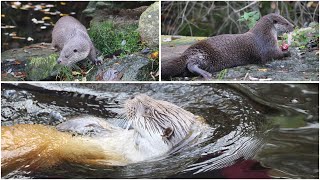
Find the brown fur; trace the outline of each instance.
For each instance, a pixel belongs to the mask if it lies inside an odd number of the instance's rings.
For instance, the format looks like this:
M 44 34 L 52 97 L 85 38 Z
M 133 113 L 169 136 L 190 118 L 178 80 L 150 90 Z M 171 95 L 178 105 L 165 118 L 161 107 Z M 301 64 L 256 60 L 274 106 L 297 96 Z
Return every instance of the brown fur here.
M 219 71 L 223 69 L 237 66 L 256 63 L 265 63 L 273 59 L 279 59 L 289 55 L 288 52 L 284 52 L 277 46 L 277 32 L 285 32 L 293 31 L 293 25 L 280 15 L 274 14 L 270 14 L 261 18 L 251 30 L 243 34 L 231 34 L 215 36 L 199 42 L 189 47 L 182 55 L 182 56 L 172 60 L 162 61 L 161 68 L 161 77 L 165 79 L 176 76 L 193 76 L 197 74 L 202 76 L 207 79 L 211 78 L 211 73 Z

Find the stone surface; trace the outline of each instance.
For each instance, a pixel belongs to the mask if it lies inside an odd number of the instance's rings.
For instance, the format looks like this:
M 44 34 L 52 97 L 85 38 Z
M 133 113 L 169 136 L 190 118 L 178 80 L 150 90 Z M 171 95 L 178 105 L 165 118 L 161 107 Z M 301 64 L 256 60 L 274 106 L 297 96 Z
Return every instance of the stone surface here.
M 159 2 L 156 2 L 153 4 L 141 14 L 139 22 L 139 30 L 142 41 L 146 43 L 150 47 L 158 47 L 159 45 Z
M 50 55 L 54 55 L 58 56 L 56 52 L 52 49 L 51 48 L 51 44 L 47 43 L 38 43 L 40 44 L 35 44 L 28 46 L 23 47 L 23 48 L 7 50 L 7 51 L 1 53 L 1 77 L 3 81 L 9 80 L 10 81 L 19 81 L 24 80 L 27 78 L 28 72 L 26 72 L 27 63 L 29 69 L 34 69 L 34 68 L 30 66 L 29 62 L 30 62 L 32 58 L 40 58 L 49 57 Z M 44 80 L 42 79 L 34 78 L 36 79 L 31 78 L 30 80 Z M 39 74 L 39 78 L 41 75 L 43 79 L 48 78 Z M 43 62 L 42 65 L 47 66 Z M 33 73 L 31 74 L 35 74 L 37 73 Z
M 93 81 L 143 81 L 150 80 L 149 72 L 150 72 L 151 61 L 146 57 L 137 54 L 133 54 L 122 58 L 118 58 L 108 59 L 102 66 L 98 67 L 93 71 L 97 72 L 92 76 L 88 77 L 88 80 Z

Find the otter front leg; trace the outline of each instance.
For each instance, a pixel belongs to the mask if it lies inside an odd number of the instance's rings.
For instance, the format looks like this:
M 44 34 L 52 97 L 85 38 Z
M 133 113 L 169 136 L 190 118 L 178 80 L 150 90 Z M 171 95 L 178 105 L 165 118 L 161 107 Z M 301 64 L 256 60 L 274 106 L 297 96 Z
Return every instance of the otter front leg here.
M 188 63 L 187 66 L 188 70 L 193 73 L 198 74 L 202 76 L 207 80 L 211 79 L 212 75 L 212 74 L 200 68 L 199 68 L 197 64 Z
M 262 57 L 262 63 L 267 63 L 268 61 L 275 60 L 279 60 L 285 57 L 289 57 L 290 55 L 290 51 L 286 50 L 288 51 L 283 51 L 279 49 L 278 51 L 273 51 L 269 52 L 269 55 L 266 55 Z
M 93 64 L 97 65 L 101 65 L 102 64 L 102 60 L 98 57 L 97 56 L 96 48 L 93 46 L 92 46 L 89 54 L 89 58 L 92 62 Z

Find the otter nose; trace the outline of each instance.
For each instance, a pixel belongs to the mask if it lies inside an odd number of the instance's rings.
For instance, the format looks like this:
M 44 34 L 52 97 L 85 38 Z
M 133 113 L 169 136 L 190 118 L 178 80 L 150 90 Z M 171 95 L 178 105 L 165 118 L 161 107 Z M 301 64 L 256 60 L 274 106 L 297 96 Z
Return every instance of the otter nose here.
M 61 60 L 58 59 L 57 62 L 59 64 L 61 64 Z

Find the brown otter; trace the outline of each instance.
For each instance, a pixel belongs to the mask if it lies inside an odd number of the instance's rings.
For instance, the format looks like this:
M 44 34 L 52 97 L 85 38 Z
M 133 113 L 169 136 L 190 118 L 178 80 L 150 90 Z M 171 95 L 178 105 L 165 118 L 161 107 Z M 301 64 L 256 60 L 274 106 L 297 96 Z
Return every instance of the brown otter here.
M 273 59 L 279 59 L 289 55 L 289 51 L 282 51 L 277 44 L 277 34 L 280 33 L 293 31 L 293 25 L 283 17 L 277 14 L 269 14 L 262 17 L 251 30 L 243 34 L 231 34 L 214 36 L 199 42 L 191 46 L 178 58 L 166 61 L 162 61 L 161 68 L 161 77 L 164 79 L 168 79 L 175 76 L 182 76 L 201 75 L 206 79 L 210 79 L 213 73 L 221 70 L 227 68 L 243 65 L 257 63 L 265 63 Z
M 179 107 L 168 102 L 157 100 L 145 95 L 138 95 L 131 99 L 127 100 L 125 104 L 125 108 L 126 119 L 132 128 L 128 129 L 116 127 L 98 118 L 90 117 L 85 117 L 90 123 L 85 122 L 83 118 L 79 122 L 73 121 L 66 122 L 58 128 L 62 130 L 66 131 L 83 126 L 93 125 L 101 127 L 107 130 L 103 135 L 91 137 L 85 136 L 73 136 L 69 133 L 61 132 L 54 128 L 42 125 L 25 125 L 5 126 L 1 127 L 1 147 L 2 155 L 1 159 L 2 163 L 1 167 L 4 175 L 14 170 L 27 170 L 32 171 L 41 168 L 47 168 L 65 161 L 67 162 L 94 165 L 106 165 L 110 166 L 119 165 L 124 165 L 150 159 L 165 154 L 174 146 L 183 140 L 191 133 L 203 130 L 201 127 L 208 127 L 201 119 L 189 112 Z
M 101 61 L 97 59 L 96 50 L 89 36 L 85 27 L 76 19 L 70 16 L 64 16 L 58 20 L 53 30 L 52 35 L 52 46 L 57 49 L 61 51 L 60 55 L 57 61 L 60 64 L 66 65 L 68 66 L 73 64 L 88 57 L 95 64 L 101 64 Z

